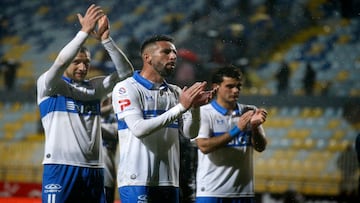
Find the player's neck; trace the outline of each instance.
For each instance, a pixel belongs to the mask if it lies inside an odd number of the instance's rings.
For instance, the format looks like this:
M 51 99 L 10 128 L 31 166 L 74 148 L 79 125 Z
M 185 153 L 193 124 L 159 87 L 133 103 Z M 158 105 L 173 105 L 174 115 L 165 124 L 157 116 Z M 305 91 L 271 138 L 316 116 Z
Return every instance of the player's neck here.
M 147 68 L 144 67 L 140 73 L 141 76 L 150 81 L 154 83 L 157 83 L 162 84 L 164 80 L 164 78 L 158 73 L 154 70 L 153 69 Z
M 231 102 L 227 102 L 222 100 L 217 99 L 217 103 L 224 108 L 228 110 L 228 112 L 231 112 L 236 109 L 236 103 Z

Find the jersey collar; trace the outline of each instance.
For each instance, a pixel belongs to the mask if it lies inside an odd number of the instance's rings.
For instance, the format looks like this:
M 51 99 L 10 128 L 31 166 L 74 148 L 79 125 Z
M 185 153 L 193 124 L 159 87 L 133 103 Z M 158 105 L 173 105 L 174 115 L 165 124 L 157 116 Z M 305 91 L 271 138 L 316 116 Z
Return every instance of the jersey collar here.
M 163 84 L 159 85 L 157 85 L 148 80 L 140 75 L 140 71 L 134 71 L 133 77 L 136 81 L 149 90 L 156 90 L 160 89 L 162 90 L 166 90 L 168 89 L 168 85 L 164 80 Z
M 219 105 L 216 101 L 217 100 L 213 100 L 212 102 L 211 100 L 211 105 L 212 105 L 214 109 L 223 115 L 228 115 L 229 113 L 229 111 L 225 108 Z M 232 115 L 240 115 L 240 113 L 238 105 L 236 105 L 236 109 L 232 112 Z
M 83 84 L 88 85 L 89 83 L 89 81 L 87 80 L 85 80 L 81 82 L 76 82 L 72 79 L 64 76 L 62 76 L 62 78 L 66 83 L 71 84 Z

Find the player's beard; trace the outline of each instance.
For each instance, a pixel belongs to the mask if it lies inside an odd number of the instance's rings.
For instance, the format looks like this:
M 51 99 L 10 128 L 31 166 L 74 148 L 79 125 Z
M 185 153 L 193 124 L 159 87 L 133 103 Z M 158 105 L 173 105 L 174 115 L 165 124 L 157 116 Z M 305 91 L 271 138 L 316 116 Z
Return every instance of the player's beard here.
M 160 67 L 160 66 L 155 67 L 155 70 L 164 78 L 171 76 L 172 76 L 175 71 L 175 68 L 172 67 L 168 64 L 165 65 Z

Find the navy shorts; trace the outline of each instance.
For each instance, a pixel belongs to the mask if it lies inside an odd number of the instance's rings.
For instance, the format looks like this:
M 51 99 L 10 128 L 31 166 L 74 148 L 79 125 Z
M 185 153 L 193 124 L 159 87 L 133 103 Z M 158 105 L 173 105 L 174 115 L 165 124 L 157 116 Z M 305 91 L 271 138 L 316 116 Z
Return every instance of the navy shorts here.
M 104 173 L 102 168 L 92 168 L 73 166 L 68 165 L 50 164 L 45 164 L 44 166 L 42 188 L 42 203 L 47 203 L 80 202 L 95 203 L 105 203 L 104 184 Z
M 179 203 L 179 189 L 178 187 L 168 186 L 150 186 L 152 187 L 146 186 L 124 186 L 119 188 L 119 191 L 121 203 L 137 203 L 158 202 L 175 203 Z

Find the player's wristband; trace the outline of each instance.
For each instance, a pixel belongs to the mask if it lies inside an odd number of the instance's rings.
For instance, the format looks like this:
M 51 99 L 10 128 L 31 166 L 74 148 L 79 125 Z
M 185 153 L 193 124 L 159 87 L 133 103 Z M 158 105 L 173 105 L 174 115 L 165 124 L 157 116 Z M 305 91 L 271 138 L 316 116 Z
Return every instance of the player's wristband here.
M 240 134 L 241 133 L 243 132 L 236 126 L 234 126 L 229 132 L 229 134 L 232 138 Z

